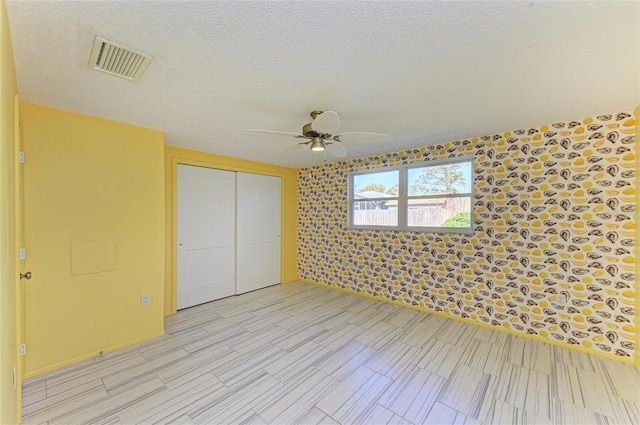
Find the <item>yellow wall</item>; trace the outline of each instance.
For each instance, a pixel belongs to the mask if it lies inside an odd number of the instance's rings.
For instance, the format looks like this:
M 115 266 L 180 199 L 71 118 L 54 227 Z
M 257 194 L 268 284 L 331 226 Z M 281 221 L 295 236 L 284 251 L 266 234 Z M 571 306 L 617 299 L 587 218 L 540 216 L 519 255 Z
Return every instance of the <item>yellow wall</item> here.
M 164 278 L 164 220 L 163 133 L 116 122 L 31 104 L 23 103 L 21 109 L 23 140 L 26 162 L 24 166 L 24 236 L 27 253 L 26 267 L 34 276 L 25 286 L 25 340 L 27 344 L 24 376 L 29 377 L 146 339 L 163 334 Z M 150 293 L 151 305 L 141 307 L 140 298 L 143 293 Z
M 17 290 L 17 281 L 16 276 L 18 272 L 16 250 L 15 216 L 16 198 L 16 154 L 14 146 L 16 134 L 15 129 L 15 110 L 14 99 L 17 94 L 17 87 L 13 55 L 5 3 L 1 0 L 0 5 L 0 172 L 0 423 L 7 424 L 16 422 L 18 415 L 19 386 L 15 391 L 12 386 L 14 364 L 17 368 Z
M 637 210 L 634 185 L 636 125 L 632 113 L 621 112 L 463 140 L 459 140 L 302 169 L 299 176 L 298 272 L 303 279 L 445 315 L 470 322 L 632 363 L 638 359 L 635 306 L 638 302 L 635 291 L 636 254 L 632 247 L 637 236 L 633 211 Z M 349 172 L 460 156 L 474 156 L 474 234 L 468 235 L 442 233 L 347 229 L 347 192 Z M 560 293 L 568 298 L 566 305 L 558 304 Z
M 296 229 L 297 223 L 297 170 L 293 169 L 196 151 L 167 146 L 165 146 L 165 171 L 166 229 L 165 294 L 165 315 L 176 313 L 176 272 L 175 239 L 176 235 L 175 222 L 175 204 L 176 170 L 177 164 L 186 164 L 226 170 L 262 174 L 281 177 L 282 181 L 282 261 L 281 272 L 282 282 L 289 282 L 297 279 L 296 265 L 297 235 Z

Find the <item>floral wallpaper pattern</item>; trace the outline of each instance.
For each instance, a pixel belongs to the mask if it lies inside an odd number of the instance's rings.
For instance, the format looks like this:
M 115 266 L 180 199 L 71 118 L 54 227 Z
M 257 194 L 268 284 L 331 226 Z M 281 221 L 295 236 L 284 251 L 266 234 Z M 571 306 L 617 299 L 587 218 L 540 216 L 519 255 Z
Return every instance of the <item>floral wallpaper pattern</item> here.
M 298 273 L 301 278 L 495 326 L 581 346 L 591 350 L 629 357 L 634 353 L 634 227 L 635 123 L 630 113 L 624 112 L 469 139 L 449 142 L 302 169 L 299 173 L 298 204 Z M 459 156 L 474 156 L 474 235 L 347 229 L 347 184 L 349 172 Z

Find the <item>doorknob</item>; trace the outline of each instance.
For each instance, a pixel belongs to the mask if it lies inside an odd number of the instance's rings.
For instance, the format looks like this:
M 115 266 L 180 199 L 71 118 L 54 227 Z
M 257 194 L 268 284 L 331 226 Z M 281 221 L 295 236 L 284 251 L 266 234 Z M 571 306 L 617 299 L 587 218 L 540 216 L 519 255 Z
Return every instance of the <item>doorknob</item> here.
M 25 273 L 24 274 L 20 273 L 20 279 L 27 279 L 27 280 L 31 279 L 32 275 L 33 274 L 29 271 Z

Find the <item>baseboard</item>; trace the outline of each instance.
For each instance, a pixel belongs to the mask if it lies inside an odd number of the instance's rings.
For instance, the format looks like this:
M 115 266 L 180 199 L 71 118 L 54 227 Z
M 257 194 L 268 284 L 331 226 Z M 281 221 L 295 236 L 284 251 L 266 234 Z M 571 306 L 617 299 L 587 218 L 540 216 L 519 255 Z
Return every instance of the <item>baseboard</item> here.
M 634 364 L 633 358 L 629 357 L 622 357 L 611 354 L 600 352 L 583 347 L 535 335 L 531 335 L 513 330 L 484 323 L 452 315 L 445 313 L 407 304 L 400 302 L 374 296 L 364 293 L 304 279 L 299 279 L 299 281 L 343 292 L 393 304 L 431 314 L 433 314 L 477 326 L 532 340 L 535 341 L 563 347 L 578 351 L 603 357 L 629 364 Z M 635 366 L 640 372 L 640 364 L 636 363 Z
M 25 374 L 23 379 L 28 379 L 34 377 L 66 367 L 96 357 L 96 354 L 93 350 L 92 352 L 67 360 L 60 362 L 26 373 Z M 157 333 L 116 345 L 103 349 L 104 353 L 108 353 L 142 342 L 162 336 L 166 333 L 163 330 Z

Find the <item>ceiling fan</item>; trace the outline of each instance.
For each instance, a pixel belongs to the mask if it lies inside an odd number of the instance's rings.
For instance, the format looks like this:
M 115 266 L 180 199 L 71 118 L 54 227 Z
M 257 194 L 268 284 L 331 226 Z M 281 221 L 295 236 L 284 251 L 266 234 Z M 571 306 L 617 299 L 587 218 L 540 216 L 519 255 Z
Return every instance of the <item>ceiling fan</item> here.
M 386 134 L 366 132 L 345 132 L 340 134 L 336 134 L 340 125 L 340 119 L 337 113 L 333 111 L 314 111 L 310 113 L 313 121 L 304 125 L 302 129 L 302 134 L 287 132 L 256 129 L 245 129 L 245 131 L 262 134 L 283 137 L 289 137 L 307 140 L 285 146 L 283 149 L 295 148 L 306 145 L 310 146 L 310 152 L 323 152 L 326 156 L 327 150 L 330 155 L 337 157 L 347 157 L 347 152 L 342 143 L 364 144 L 365 143 L 376 143 L 390 141 L 393 137 Z

